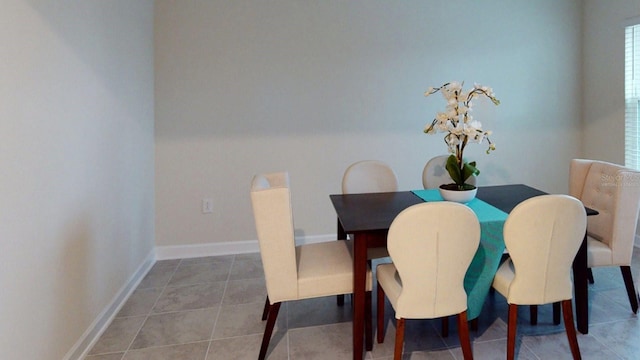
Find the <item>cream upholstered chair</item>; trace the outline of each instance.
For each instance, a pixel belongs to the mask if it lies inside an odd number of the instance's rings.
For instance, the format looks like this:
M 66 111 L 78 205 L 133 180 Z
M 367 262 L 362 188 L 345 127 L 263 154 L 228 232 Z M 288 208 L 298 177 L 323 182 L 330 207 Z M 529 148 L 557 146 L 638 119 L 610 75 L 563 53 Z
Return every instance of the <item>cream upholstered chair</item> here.
M 394 310 L 397 321 L 394 359 L 400 359 L 403 348 L 405 319 L 432 319 L 457 314 L 460 341 L 465 359 L 473 359 L 466 316 L 467 304 L 467 297 L 463 284 L 466 272 L 478 247 L 480 238 L 480 225 L 474 212 L 464 205 L 451 202 L 431 202 L 412 206 L 402 211 L 395 219 L 389 229 L 387 246 L 393 263 L 377 265 L 378 288 L 377 303 L 378 334 L 377 339 L 380 344 L 384 339 L 384 314 L 385 292 Z
M 259 359 L 265 358 L 281 303 L 286 301 L 353 293 L 353 265 L 351 241 L 332 241 L 305 245 L 295 246 L 293 218 L 289 185 L 289 178 L 286 172 L 268 174 L 256 175 L 253 179 L 251 189 L 251 199 L 268 294 L 263 315 L 267 322 L 259 355 Z M 372 338 L 371 313 L 371 276 L 369 271 L 367 278 L 367 295 L 365 300 L 366 312 L 365 318 L 366 334 L 369 344 Z
M 385 162 L 378 160 L 363 160 L 354 163 L 347 167 L 343 175 L 342 182 L 342 194 L 364 193 L 379 192 L 393 192 L 398 191 L 398 180 L 395 171 Z M 375 247 L 367 249 L 367 257 L 371 267 L 371 260 L 381 258 L 388 257 L 388 253 L 386 247 Z M 338 226 L 338 239 L 347 239 L 347 234 L 340 231 L 342 227 Z M 344 296 L 339 295 L 337 301 L 338 305 L 344 305 Z
M 422 177 L 422 181 L 424 189 L 436 189 L 441 185 L 453 183 L 453 181 L 446 169 L 446 162 L 450 155 L 441 155 L 431 158 L 426 164 L 423 170 Z M 442 337 L 448 337 L 448 317 L 442 317 Z M 465 182 L 471 185 L 476 185 L 476 177 L 472 176 Z
M 398 191 L 398 181 L 397 176 L 393 169 L 386 163 L 378 160 L 364 160 L 352 164 L 346 169 L 342 179 L 342 194 L 381 192 L 393 192 Z M 368 259 L 373 259 L 387 257 L 388 253 L 385 247 L 368 248 Z M 338 234 L 340 238 L 346 238 L 346 234 Z
M 500 266 L 494 278 L 493 287 L 508 300 L 508 328 L 507 359 L 513 359 L 515 355 L 515 346 L 518 305 L 537 305 L 561 302 L 566 332 L 574 359 L 581 359 L 573 320 L 571 267 L 576 254 L 584 237 L 587 222 L 585 209 L 581 202 L 575 198 L 567 195 L 543 195 L 526 200 L 515 207 L 508 216 L 503 231 L 505 243 L 510 255 L 509 259 Z
M 438 188 L 440 185 L 453 183 L 453 181 L 446 169 L 446 162 L 450 155 L 440 155 L 429 160 L 424 167 L 422 175 L 422 181 L 424 189 Z M 476 185 L 476 176 L 473 175 L 467 179 L 466 183 L 470 185 Z
M 364 160 L 351 164 L 345 171 L 342 181 L 342 194 L 379 192 L 392 192 L 398 190 L 398 181 L 397 176 L 393 169 L 386 163 L 378 160 Z
M 637 314 L 638 306 L 638 298 L 634 285 L 630 267 L 640 204 L 640 172 L 618 165 L 601 161 L 578 159 L 572 159 L 570 167 L 570 175 L 569 194 L 581 200 L 585 206 L 597 210 L 599 214 L 588 218 L 587 232 L 588 268 L 604 266 L 619 266 L 625 283 L 632 311 Z

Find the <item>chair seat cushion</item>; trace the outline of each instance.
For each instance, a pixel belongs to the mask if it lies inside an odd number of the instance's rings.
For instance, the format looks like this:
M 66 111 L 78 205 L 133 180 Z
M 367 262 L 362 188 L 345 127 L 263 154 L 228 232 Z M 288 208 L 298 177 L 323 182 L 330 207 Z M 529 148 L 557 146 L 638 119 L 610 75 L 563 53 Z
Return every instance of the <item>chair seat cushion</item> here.
M 509 258 L 501 264 L 494 277 L 492 287 L 506 298 L 508 295 L 509 287 L 512 282 L 514 278 L 515 274 L 513 263 L 511 259 Z
M 367 251 L 367 257 L 369 260 L 382 258 L 389 257 L 389 255 L 388 251 L 386 247 L 377 247 L 373 248 L 368 248 Z
M 338 240 L 312 244 L 301 245 L 296 247 L 296 253 L 298 268 L 298 299 L 353 293 L 353 271 L 352 248 L 351 241 Z M 371 274 L 368 270 L 367 279 L 367 289 L 371 290 Z

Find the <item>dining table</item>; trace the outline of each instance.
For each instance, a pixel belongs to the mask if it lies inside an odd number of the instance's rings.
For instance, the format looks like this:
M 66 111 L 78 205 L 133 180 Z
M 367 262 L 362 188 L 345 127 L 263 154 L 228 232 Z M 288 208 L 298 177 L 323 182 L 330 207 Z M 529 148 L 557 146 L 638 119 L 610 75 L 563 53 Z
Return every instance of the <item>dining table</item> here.
M 353 289 L 353 359 L 363 359 L 365 349 L 370 351 L 373 347 L 372 339 L 365 337 L 365 307 L 367 263 L 367 248 L 386 247 L 386 238 L 390 225 L 399 213 L 410 206 L 428 201 L 442 201 L 436 190 L 416 190 L 391 192 L 350 194 L 335 194 L 329 196 L 338 217 L 337 227 L 338 239 L 344 239 L 348 233 L 353 241 L 354 284 Z M 506 218 L 513 208 L 524 200 L 548 193 L 524 184 L 509 184 L 478 187 L 476 198 L 467 204 L 478 215 L 481 226 L 481 242 L 465 279 L 465 289 L 468 294 L 469 320 L 477 319 L 502 256 L 505 242 L 502 238 L 502 227 Z M 588 333 L 588 279 L 586 235 L 573 261 L 574 296 L 576 313 L 577 330 L 584 334 Z M 585 207 L 587 215 L 597 215 L 598 211 Z

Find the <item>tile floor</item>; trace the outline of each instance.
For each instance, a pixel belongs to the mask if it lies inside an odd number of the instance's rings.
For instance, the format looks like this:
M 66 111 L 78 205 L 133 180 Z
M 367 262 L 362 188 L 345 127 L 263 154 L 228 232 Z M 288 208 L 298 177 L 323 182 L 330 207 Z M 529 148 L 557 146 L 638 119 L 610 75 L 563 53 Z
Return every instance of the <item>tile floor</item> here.
M 259 254 L 234 255 L 189 259 L 158 261 L 149 272 L 87 356 L 85 360 L 103 360 L 178 359 L 183 360 L 256 359 L 264 326 L 261 317 L 266 293 Z M 285 303 L 281 308 L 277 326 L 272 339 L 268 359 L 351 359 L 351 312 L 348 299 L 344 307 L 337 307 L 335 297 Z M 583 359 L 640 359 L 640 322 L 630 309 L 619 270 L 615 268 L 594 269 L 595 284 L 590 286 L 590 330 L 588 335 L 577 335 Z M 550 305 L 539 308 L 539 325 L 530 326 L 527 307 L 521 309 L 518 328 L 517 359 L 571 359 L 563 325 L 553 326 Z M 452 319 L 449 338 L 441 338 L 439 321 L 429 320 L 407 320 L 405 352 L 405 359 L 462 359 L 455 323 Z M 506 302 L 499 294 L 489 295 L 479 322 L 479 331 L 472 332 L 473 350 L 476 359 L 506 359 Z M 383 344 L 374 343 L 373 351 L 366 353 L 366 359 L 392 359 L 395 332 L 392 312 L 387 302 L 386 340 Z M 634 252 L 633 274 L 637 285 L 640 278 L 640 248 Z

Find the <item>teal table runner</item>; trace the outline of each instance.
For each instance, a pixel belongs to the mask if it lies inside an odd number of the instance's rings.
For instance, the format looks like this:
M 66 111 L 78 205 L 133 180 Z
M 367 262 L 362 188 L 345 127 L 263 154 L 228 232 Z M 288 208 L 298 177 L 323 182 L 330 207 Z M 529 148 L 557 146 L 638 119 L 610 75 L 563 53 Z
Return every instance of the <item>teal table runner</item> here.
M 474 211 L 478 218 L 481 226 L 481 237 L 479 247 L 465 276 L 464 285 L 468 298 L 468 305 L 467 316 L 469 320 L 477 318 L 479 316 L 495 275 L 505 248 L 503 237 L 503 226 L 508 214 L 477 198 L 465 204 Z M 426 202 L 439 201 L 443 201 L 442 197 L 437 189 L 427 189 L 425 190 L 417 190 L 411 191 Z

